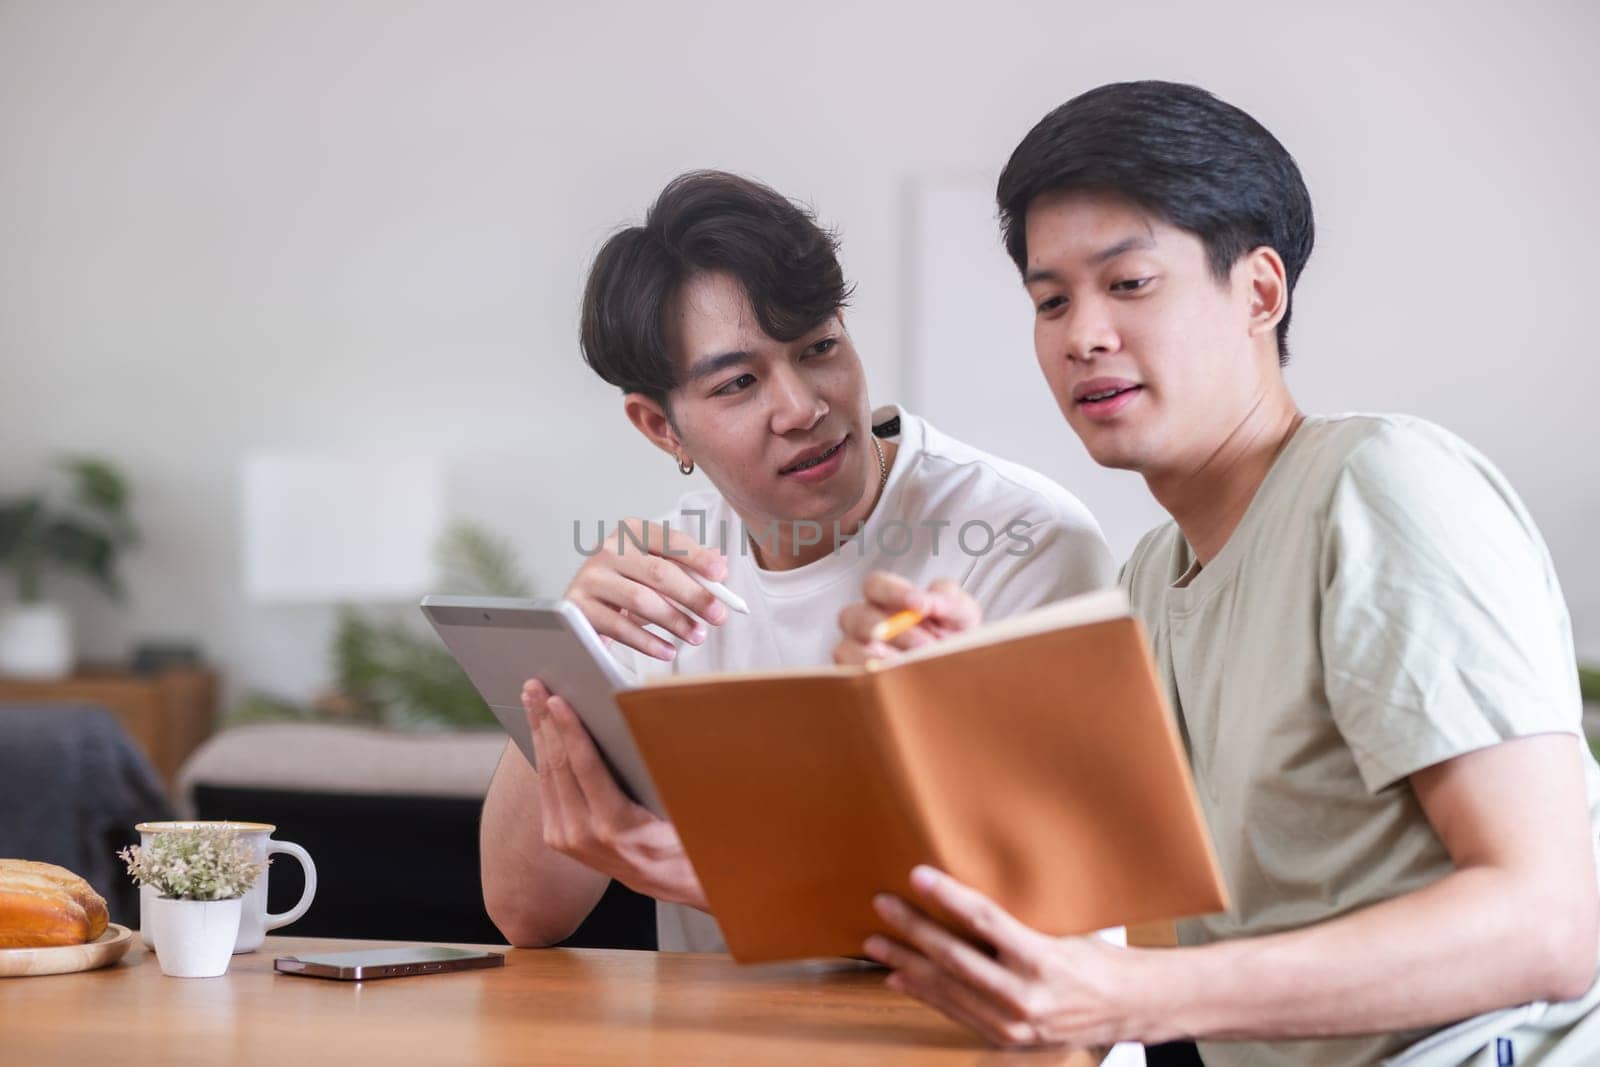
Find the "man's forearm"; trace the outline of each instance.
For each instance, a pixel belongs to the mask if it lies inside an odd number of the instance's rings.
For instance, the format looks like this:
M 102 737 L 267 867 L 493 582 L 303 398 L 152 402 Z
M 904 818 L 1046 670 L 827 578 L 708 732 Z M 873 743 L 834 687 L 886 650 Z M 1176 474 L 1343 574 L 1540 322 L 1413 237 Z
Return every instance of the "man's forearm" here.
M 610 880 L 605 876 L 544 846 L 537 782 L 521 753 L 509 744 L 492 779 L 485 801 L 480 834 L 481 875 L 486 911 L 509 942 L 520 947 L 537 947 L 555 943 L 570 935 L 594 908 Z
M 1318 925 L 1286 933 L 1184 949 L 1133 950 L 1134 978 L 1149 1016 L 1136 1022 L 1148 1041 L 1188 1037 L 1227 1039 L 1320 1037 L 1396 1031 L 1440 1025 L 1493 1009 L 1534 1000 L 1562 1000 L 1580 995 L 1593 976 L 1595 946 L 1564 926 L 1564 902 L 1542 899 L 1537 886 L 1520 886 L 1507 872 L 1491 867 L 1460 870 L 1424 889 Z

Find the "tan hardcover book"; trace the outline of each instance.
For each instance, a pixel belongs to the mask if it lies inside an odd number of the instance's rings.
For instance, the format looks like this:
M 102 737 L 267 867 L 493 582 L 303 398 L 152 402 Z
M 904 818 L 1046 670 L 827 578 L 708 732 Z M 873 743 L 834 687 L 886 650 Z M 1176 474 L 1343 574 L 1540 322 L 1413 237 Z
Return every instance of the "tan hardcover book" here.
M 908 874 L 919 863 L 933 864 L 985 893 L 1037 930 L 1060 935 L 1221 911 L 1227 900 L 1176 725 L 1155 674 L 1144 633 L 1119 589 L 1069 599 L 918 650 L 876 668 L 830 668 L 676 678 L 618 694 L 619 703 L 736 960 L 750 962 L 860 954 L 866 937 L 883 929 L 870 905 L 875 894 L 890 890 L 912 899 Z

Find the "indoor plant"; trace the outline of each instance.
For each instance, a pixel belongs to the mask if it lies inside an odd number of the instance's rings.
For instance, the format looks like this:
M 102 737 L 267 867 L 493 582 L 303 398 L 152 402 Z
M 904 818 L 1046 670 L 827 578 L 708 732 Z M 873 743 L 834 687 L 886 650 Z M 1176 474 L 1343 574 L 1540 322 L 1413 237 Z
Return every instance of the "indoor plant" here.
M 152 925 L 152 939 L 162 973 L 179 977 L 218 977 L 227 971 L 240 925 L 243 896 L 263 873 L 267 864 L 254 859 L 250 849 L 234 830 L 217 826 L 199 826 L 153 834 L 148 846 L 131 846 L 118 852 L 135 882 L 158 891 L 146 920 Z
M 114 597 L 121 593 L 115 567 L 118 550 L 135 543 L 136 534 L 128 514 L 128 486 L 118 471 L 101 460 L 79 457 L 62 460 L 57 466 L 62 478 L 45 489 L 0 499 L 0 567 L 13 573 L 18 603 L 0 613 L 0 674 L 42 678 L 61 677 L 70 672 L 74 661 L 70 622 L 63 607 L 44 598 L 43 577 L 49 569 L 85 575 Z

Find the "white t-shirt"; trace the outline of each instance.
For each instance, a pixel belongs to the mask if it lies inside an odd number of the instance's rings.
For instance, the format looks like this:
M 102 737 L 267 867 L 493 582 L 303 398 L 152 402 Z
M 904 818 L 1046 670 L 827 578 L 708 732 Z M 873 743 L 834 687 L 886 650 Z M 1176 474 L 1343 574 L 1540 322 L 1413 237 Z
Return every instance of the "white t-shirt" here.
M 613 644 L 614 657 L 641 679 L 664 674 L 736 671 L 827 664 L 840 636 L 836 620 L 843 607 L 860 600 L 864 578 L 875 570 L 891 571 L 924 588 L 937 578 L 954 579 L 982 605 L 986 620 L 1007 617 L 1062 598 L 1110 586 L 1116 571 L 1095 519 L 1072 494 L 1044 476 L 951 439 L 918 418 L 890 406 L 873 412 L 874 427 L 899 417 L 898 448 L 882 497 L 857 537 L 815 563 L 783 572 L 759 568 L 737 515 L 713 488 L 687 494 L 665 520 L 726 554 L 730 572 L 724 583 L 748 602 L 751 615 L 732 614 L 722 626 L 711 626 L 701 646 L 680 645 L 675 661 L 667 664 Z M 724 940 L 711 917 L 695 909 L 657 902 L 658 944 L 665 951 L 725 951 Z M 823 541 L 833 544 L 831 531 L 822 531 Z

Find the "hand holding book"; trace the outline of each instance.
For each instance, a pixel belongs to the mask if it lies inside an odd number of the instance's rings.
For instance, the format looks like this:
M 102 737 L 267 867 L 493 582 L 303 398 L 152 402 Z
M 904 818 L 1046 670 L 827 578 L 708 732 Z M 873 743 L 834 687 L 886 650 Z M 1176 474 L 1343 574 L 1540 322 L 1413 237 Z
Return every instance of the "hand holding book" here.
M 873 907 L 894 936 L 872 935 L 863 946 L 867 956 L 893 969 L 885 984 L 922 1001 L 973 1028 L 1001 1048 L 1047 1044 L 1100 1051 L 1120 1041 L 1139 1039 L 1138 1027 L 1150 1022 L 1128 1011 L 1149 985 L 1146 961 L 1093 936 L 1049 937 L 1022 923 L 989 897 L 930 867 L 918 867 L 911 876 L 915 902 L 880 894 Z M 948 918 L 943 925 L 925 917 L 929 911 Z M 1164 1018 L 1155 1025 L 1172 1025 Z

